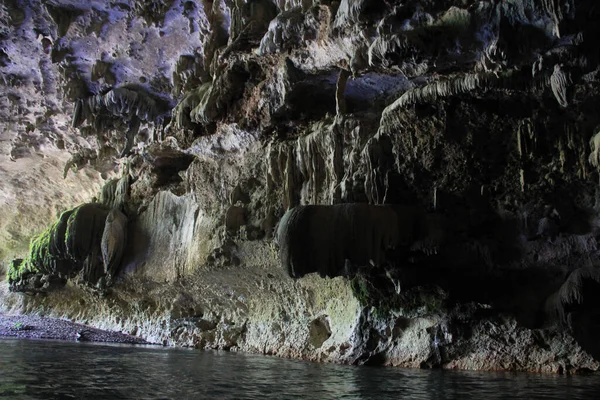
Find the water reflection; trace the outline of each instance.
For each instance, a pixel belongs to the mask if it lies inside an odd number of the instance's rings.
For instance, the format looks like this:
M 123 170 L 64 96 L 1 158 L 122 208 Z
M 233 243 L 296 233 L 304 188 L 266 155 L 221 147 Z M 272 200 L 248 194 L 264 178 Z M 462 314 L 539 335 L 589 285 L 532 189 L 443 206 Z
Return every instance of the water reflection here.
M 0 397 L 14 399 L 287 399 L 506 399 L 514 398 L 585 399 L 594 398 L 600 382 L 600 376 L 581 376 L 569 377 L 549 375 L 499 373 L 483 373 L 429 370 L 410 370 L 394 368 L 359 367 L 312 363 L 267 357 L 221 352 L 202 352 L 189 350 L 42 341 L 6 340 L 0 340 Z

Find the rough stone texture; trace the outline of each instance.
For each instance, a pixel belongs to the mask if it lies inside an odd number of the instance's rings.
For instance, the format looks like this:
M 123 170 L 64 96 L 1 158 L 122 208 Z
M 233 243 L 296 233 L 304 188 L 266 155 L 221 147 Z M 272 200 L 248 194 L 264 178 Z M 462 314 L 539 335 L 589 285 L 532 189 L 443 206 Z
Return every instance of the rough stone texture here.
M 2 307 L 7 310 L 64 317 L 174 345 L 239 350 L 333 362 L 472 369 L 500 369 L 556 372 L 599 370 L 598 320 L 598 157 L 600 120 L 597 116 L 600 14 L 593 0 L 429 1 L 243 1 L 239 0 L 90 2 L 9 0 L 0 7 L 0 103 L 1 233 L 3 242 L 0 260 L 6 267 L 14 257 L 27 257 L 27 241 L 66 209 L 95 197 L 111 207 L 121 207 L 128 218 L 127 248 L 112 288 L 97 290 L 69 281 L 63 289 L 29 297 L 13 294 L 2 284 Z M 286 211 L 302 204 L 327 206 L 355 202 L 408 208 L 411 228 L 382 259 L 361 261 L 347 276 L 289 278 L 277 258 L 276 225 Z M 318 219 L 313 227 L 292 233 L 321 232 Z M 308 254 L 318 246 L 308 240 L 301 245 Z M 123 185 L 114 182 L 120 165 Z
M 62 172 L 63 164 L 67 162 L 68 156 L 57 152 L 50 152 L 42 156 L 37 155 L 12 162 L 4 155 L 0 155 L 6 162 L 1 163 L 2 175 L 0 182 L 0 258 L 5 261 L 15 257 L 24 255 L 29 243 L 29 238 L 45 229 L 49 224 L 59 217 L 62 211 L 90 200 L 100 188 L 98 174 L 90 170 L 86 170 L 76 176 L 69 176 L 64 180 Z

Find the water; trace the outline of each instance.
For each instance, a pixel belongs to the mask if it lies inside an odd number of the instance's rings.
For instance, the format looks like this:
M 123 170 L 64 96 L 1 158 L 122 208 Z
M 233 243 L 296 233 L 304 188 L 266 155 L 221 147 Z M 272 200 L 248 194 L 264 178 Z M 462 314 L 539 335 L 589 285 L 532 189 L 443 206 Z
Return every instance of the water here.
M 301 361 L 223 352 L 204 352 L 189 350 L 66 342 L 0 339 L 0 397 L 12 399 L 300 399 L 508 399 L 512 398 L 535 399 L 595 399 L 600 388 L 600 376 L 564 376 L 504 373 L 485 373 L 348 366 L 310 363 Z

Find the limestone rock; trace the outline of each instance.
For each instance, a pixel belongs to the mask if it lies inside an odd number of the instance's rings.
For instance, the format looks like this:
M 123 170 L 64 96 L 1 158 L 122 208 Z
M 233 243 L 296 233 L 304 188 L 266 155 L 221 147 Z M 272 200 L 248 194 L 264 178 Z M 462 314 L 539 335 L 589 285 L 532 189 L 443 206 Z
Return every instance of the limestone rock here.
M 598 371 L 596 269 L 600 262 L 598 198 L 599 55 L 596 42 L 600 29 L 600 15 L 594 0 L 442 1 L 221 0 L 98 2 L 6 0 L 0 6 L 0 264 L 7 267 L 8 282 L 0 285 L 3 311 L 42 313 L 138 334 L 155 342 L 199 348 L 228 349 L 331 362 L 427 367 L 555 372 Z M 44 296 L 20 296 L 10 291 L 44 292 Z
M 399 219 L 395 211 L 391 207 L 354 204 L 332 206 L 299 206 L 290 210 L 283 216 L 278 228 L 277 237 L 280 248 L 280 257 L 282 266 L 291 277 L 299 278 L 310 272 L 318 272 L 322 276 L 331 277 L 342 274 L 346 259 L 357 266 L 378 265 L 382 262 L 386 248 L 398 246 L 400 230 L 412 232 L 413 226 L 399 226 Z
M 127 245 L 127 218 L 119 209 L 112 209 L 107 215 L 101 244 L 105 275 L 112 278 L 115 274 L 120 264 Z

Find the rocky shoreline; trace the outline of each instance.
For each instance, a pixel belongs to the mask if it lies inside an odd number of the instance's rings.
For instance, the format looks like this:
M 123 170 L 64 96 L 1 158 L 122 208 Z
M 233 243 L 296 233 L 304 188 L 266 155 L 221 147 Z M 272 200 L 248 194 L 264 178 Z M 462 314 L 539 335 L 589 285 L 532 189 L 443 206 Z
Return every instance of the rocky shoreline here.
M 135 344 L 153 344 L 140 338 L 119 332 L 102 330 L 62 319 L 28 315 L 8 315 L 0 312 L 0 337 L 13 337 L 21 339 L 47 339 L 71 341 L 101 342 L 110 343 Z

